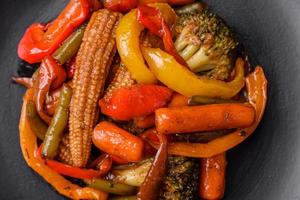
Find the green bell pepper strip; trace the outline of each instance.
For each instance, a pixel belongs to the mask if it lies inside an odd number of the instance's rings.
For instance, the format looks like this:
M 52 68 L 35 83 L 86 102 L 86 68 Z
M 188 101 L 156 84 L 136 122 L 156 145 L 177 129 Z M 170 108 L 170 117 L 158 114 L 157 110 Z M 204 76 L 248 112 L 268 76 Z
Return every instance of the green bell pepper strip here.
M 64 84 L 62 88 L 58 105 L 56 109 L 50 125 L 45 136 L 45 139 L 43 143 L 43 147 L 42 152 L 43 156 L 44 156 L 49 159 L 53 159 L 56 155 L 58 150 L 59 144 L 63 134 L 65 128 L 68 122 L 69 108 L 68 108 L 70 103 L 72 94 L 72 90 L 68 85 Z
M 86 26 L 87 25 L 82 25 L 82 26 L 72 33 L 53 54 L 53 58 L 58 61 L 58 63 L 62 65 L 75 56 L 79 49 L 82 42 L 82 40 Z

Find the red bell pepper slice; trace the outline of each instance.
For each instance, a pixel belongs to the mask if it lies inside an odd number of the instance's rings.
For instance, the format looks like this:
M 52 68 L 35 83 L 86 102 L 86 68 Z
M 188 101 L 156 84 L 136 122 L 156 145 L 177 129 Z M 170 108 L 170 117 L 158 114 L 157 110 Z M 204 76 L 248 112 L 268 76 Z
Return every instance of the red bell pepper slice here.
M 98 0 L 89 0 L 89 3 L 91 11 L 95 11 L 99 10 L 102 6 L 101 2 Z
M 68 176 L 73 178 L 84 179 L 90 179 L 103 176 L 104 175 L 110 170 L 111 166 L 108 161 L 107 163 L 107 157 L 104 157 L 99 170 L 88 169 L 84 169 L 76 167 L 75 167 L 53 160 L 44 159 L 47 166 L 56 172 L 62 175 Z M 37 150 L 36 155 L 34 155 L 38 158 L 41 158 L 42 144 Z
M 145 5 L 139 5 L 137 11 L 137 18 L 139 22 L 151 32 L 156 35 L 162 38 L 164 45 L 166 51 L 174 57 L 177 61 L 183 65 L 187 66 L 185 61 L 184 60 L 177 52 L 174 45 L 171 32 L 166 22 L 165 21 L 161 12 L 158 8 L 152 7 Z
M 152 113 L 157 109 L 165 106 L 171 98 L 173 92 L 168 88 L 163 86 L 153 85 L 134 85 L 129 88 L 123 88 L 115 90 L 112 94 L 111 98 L 107 99 L 103 99 L 98 102 L 101 108 L 101 112 L 115 119 L 120 120 L 128 120 L 132 119 L 136 117 L 141 117 L 146 116 Z
M 163 180 L 164 174 L 165 176 L 167 162 L 168 152 L 167 139 L 166 135 L 158 134 L 159 142 L 160 140 L 160 145 L 153 162 L 149 171 L 142 185 L 141 186 L 137 195 L 138 199 L 142 199 L 153 200 L 157 199 L 160 190 L 160 186 Z
M 39 62 L 47 55 L 49 55 L 54 52 L 63 41 L 80 25 L 89 17 L 89 0 L 71 0 L 65 8 L 61 13 L 54 21 L 47 25 L 37 24 L 32 24 L 26 31 L 19 44 L 18 49 L 18 54 L 20 58 L 30 63 L 35 63 Z
M 67 61 L 66 66 L 67 75 L 68 79 L 73 79 L 76 67 L 75 64 L 76 63 L 75 60 L 76 60 L 75 57 L 73 58 L 69 61 Z
M 136 8 L 137 4 L 138 4 L 138 0 L 104 0 L 104 7 L 108 9 L 113 11 L 125 13 L 134 8 Z
M 106 169 L 104 174 L 103 171 L 99 170 L 99 171 L 91 169 L 83 169 L 64 164 L 54 160 L 46 160 L 45 162 L 47 166 L 55 171 L 60 174 L 71 177 L 81 179 L 89 179 L 97 177 L 101 177 L 101 176 L 105 175 L 105 174 L 107 170 Z
M 49 92 L 50 90 L 54 90 L 58 88 L 63 84 L 66 79 L 66 73 L 63 67 L 56 63 L 56 61 L 50 56 L 46 56 L 42 61 L 38 72 L 37 79 L 34 83 L 33 86 L 35 93 L 35 100 L 36 108 L 38 112 L 40 117 L 46 122 L 47 122 L 49 125 L 51 121 L 51 117 L 47 115 L 45 111 L 44 112 L 44 107 L 46 96 Z

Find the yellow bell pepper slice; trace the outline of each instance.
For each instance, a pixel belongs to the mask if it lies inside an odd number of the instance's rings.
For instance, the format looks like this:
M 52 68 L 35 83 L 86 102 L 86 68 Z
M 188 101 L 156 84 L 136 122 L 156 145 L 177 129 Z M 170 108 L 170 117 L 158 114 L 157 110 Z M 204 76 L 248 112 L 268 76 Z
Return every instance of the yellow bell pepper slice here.
M 235 67 L 235 76 L 233 80 L 229 82 L 220 81 L 198 76 L 190 71 L 185 67 L 178 63 L 172 56 L 165 52 L 160 49 L 149 48 L 147 47 L 142 47 L 143 54 L 151 70 L 156 77 L 160 81 L 170 88 L 179 93 L 185 96 L 190 97 L 198 95 L 202 96 L 229 99 L 236 95 L 244 86 L 245 83 L 244 78 L 244 61 L 240 58 L 237 59 Z
M 145 28 L 138 22 L 136 15 L 137 10 L 135 9 L 124 16 L 121 20 L 116 31 L 116 38 L 117 48 L 120 55 L 122 61 L 125 65 L 129 71 L 133 79 L 134 79 L 139 83 L 144 83 L 149 84 L 158 82 L 157 80 L 145 63 L 140 47 L 140 42 L 139 38 L 140 34 Z M 175 21 L 177 16 L 175 12 L 168 4 L 164 3 L 155 3 L 149 5 L 157 8 L 161 11 L 164 18 L 171 26 Z
M 143 56 L 140 49 L 140 45 L 139 38 L 140 34 L 144 28 L 136 19 L 136 8 L 124 16 L 120 21 L 116 31 L 116 38 L 117 48 L 122 61 L 125 65 L 129 71 L 133 79 L 134 79 L 139 83 L 143 83 L 147 84 L 156 83 L 157 81 L 155 77 L 148 68 L 144 62 Z

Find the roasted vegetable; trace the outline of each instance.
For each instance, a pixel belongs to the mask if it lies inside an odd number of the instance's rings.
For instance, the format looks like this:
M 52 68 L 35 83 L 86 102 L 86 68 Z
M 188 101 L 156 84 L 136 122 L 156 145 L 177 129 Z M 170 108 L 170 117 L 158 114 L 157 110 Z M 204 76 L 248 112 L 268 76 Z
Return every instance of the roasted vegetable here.
M 140 161 L 142 156 L 143 150 L 143 140 L 138 137 L 126 131 L 112 123 L 106 121 L 102 121 L 95 127 L 93 133 L 92 138 L 94 145 L 103 151 L 111 155 L 119 156 L 118 157 L 129 162 L 133 162 Z
M 76 60 L 76 65 L 75 74 L 73 80 L 73 93 L 70 110 L 69 126 L 70 128 L 70 148 L 74 166 L 81 167 L 85 166 L 89 158 L 91 147 L 91 139 L 92 131 L 97 119 L 97 102 L 102 95 L 105 82 L 111 63 L 116 51 L 115 44 L 115 30 L 118 24 L 121 14 L 102 9 L 93 14 L 87 26 Z
M 53 54 L 53 58 L 57 60 L 60 64 L 63 64 L 68 61 L 75 56 L 78 51 L 78 50 L 80 47 L 86 26 L 87 25 L 82 25 L 82 26 L 72 33 Z
M 89 2 L 90 10 L 94 12 L 95 11 L 100 10 L 98 9 L 102 8 L 102 1 L 96 0 L 89 0 Z
M 64 163 L 72 166 L 73 165 L 72 158 L 70 150 L 70 146 L 69 135 L 68 133 L 64 135 L 59 146 L 57 157 L 58 160 Z
M 74 57 L 67 61 L 65 65 L 67 73 L 67 76 L 69 80 L 72 80 L 73 79 L 76 67 L 75 65 L 76 57 L 75 55 Z
M 126 165 L 121 165 L 116 167 L 111 171 L 113 179 L 116 182 L 123 183 L 125 184 L 139 187 L 143 183 L 146 176 L 151 166 L 152 160 L 153 159 L 147 159 L 140 162 Z
M 247 104 L 210 104 L 212 105 L 192 106 L 194 107 L 186 106 L 182 107 L 164 108 L 157 109 L 155 113 L 156 117 L 155 118 L 156 127 L 158 132 L 165 134 L 186 133 L 202 131 L 210 131 L 226 129 L 237 128 L 244 128 L 249 126 L 253 124 L 255 120 L 255 111 L 251 105 Z
M 137 189 L 137 187 L 132 186 L 121 183 L 115 183 L 115 182 L 103 179 L 93 179 L 91 180 L 87 180 L 86 182 L 89 187 L 93 188 L 106 192 L 119 195 L 131 195 L 136 193 Z
M 166 136 L 162 134 L 158 134 L 157 136 L 159 140 L 160 144 L 156 154 L 149 170 L 148 173 L 137 194 L 137 198 L 140 200 L 156 200 L 159 195 L 160 188 L 162 184 L 164 175 L 165 175 L 167 165 L 168 151 L 167 152 L 168 146 L 167 148 L 168 143 L 167 138 Z
M 229 82 L 222 81 L 218 80 L 213 80 L 206 77 L 197 76 L 186 68 L 186 67 L 180 64 L 170 55 L 163 51 L 159 49 L 155 49 L 151 48 L 143 47 L 143 54 L 151 70 L 160 81 L 170 88 L 179 93 L 185 96 L 189 97 L 198 95 L 203 96 L 224 98 L 225 99 L 229 99 L 236 95 L 243 88 L 244 84 L 244 61 L 240 58 L 237 59 L 235 66 L 235 77 Z
M 117 120 L 129 120 L 138 117 L 144 117 L 153 113 L 157 109 L 161 107 L 165 106 L 170 99 L 172 95 L 172 91 L 168 88 L 163 86 L 148 84 L 144 84 L 140 85 L 139 84 L 126 88 L 121 88 L 114 91 L 109 99 L 100 99 L 99 103 L 102 113 L 113 118 Z
M 74 167 L 60 162 L 42 157 L 42 152 L 43 144 L 37 149 L 36 153 L 36 157 L 40 157 L 39 158 L 44 160 L 45 164 L 50 168 L 59 174 L 67 176 L 71 178 L 82 179 L 90 179 L 103 176 L 106 175 L 111 168 L 112 164 L 110 157 L 103 157 L 103 161 L 99 163 L 99 166 L 97 170 L 91 169 Z
M 203 199 L 207 200 L 211 200 L 222 199 L 224 195 L 225 189 L 225 178 L 227 162 L 226 160 L 226 156 L 225 152 L 218 155 L 208 158 L 203 158 L 201 161 L 201 177 L 199 187 L 199 196 Z
M 89 179 L 97 177 L 100 177 L 104 175 L 108 172 L 110 168 L 106 167 L 103 167 L 102 170 L 85 169 L 81 168 L 75 167 L 61 163 L 55 160 L 46 160 L 45 162 L 47 166 L 56 172 L 60 174 L 74 178 L 83 179 Z
M 56 19 L 47 25 L 48 26 L 36 23 L 31 25 L 26 31 L 19 44 L 18 49 L 18 54 L 21 59 L 25 60 L 30 63 L 34 63 L 39 62 L 47 55 L 51 55 L 64 40 L 80 25 L 89 17 L 89 4 L 88 0 L 71 0 L 65 8 Z
M 232 57 L 231 52 L 236 48 L 237 44 L 236 40 L 233 35 L 231 31 L 221 18 L 207 10 L 199 10 L 201 11 L 179 14 L 179 19 L 177 23 L 175 28 L 178 33 L 180 33 L 175 43 L 175 47 L 180 54 L 186 61 L 191 70 L 195 72 L 205 71 L 217 68 L 223 69 L 221 68 L 225 66 L 227 70 L 222 73 L 226 73 L 225 78 L 229 76 L 230 71 L 232 62 Z
M 49 92 L 50 93 L 46 96 L 45 103 L 45 111 L 49 116 L 53 116 L 55 112 L 56 108 L 58 104 L 61 91 L 62 87 L 60 88 L 59 88 Z
M 48 127 L 40 118 L 36 110 L 35 104 L 34 101 L 28 101 L 26 105 L 26 117 L 29 123 L 30 127 L 30 128 L 34 133 L 40 140 L 44 140 L 46 132 L 47 132 Z
M 72 94 L 72 90 L 68 85 L 64 84 L 61 91 L 58 105 L 55 111 L 55 113 L 52 119 L 48 129 L 46 133 L 45 138 L 43 142 L 43 148 L 42 155 L 49 159 L 53 159 L 57 154 L 60 142 L 62 138 L 63 132 L 68 122 L 69 110 L 69 106 L 71 99 Z
M 168 169 L 162 185 L 160 193 L 159 200 L 193 200 L 197 199 L 198 195 L 197 190 L 198 192 L 199 169 L 199 165 L 196 159 L 189 158 L 176 156 L 170 156 L 168 159 Z
M 164 49 L 164 45 L 162 39 L 159 37 L 150 32 L 150 31 L 145 30 L 141 33 L 140 38 L 140 46 L 155 48 L 157 48 Z
M 35 93 L 35 101 L 36 107 L 40 117 L 49 125 L 51 121 L 51 117 L 45 112 L 45 102 L 46 98 L 48 95 L 50 90 L 54 90 L 61 87 L 64 82 L 66 79 L 66 73 L 62 66 L 56 63 L 56 61 L 50 56 L 46 56 L 42 61 L 40 67 L 37 72 L 37 76 L 36 81 L 35 80 L 33 86 Z

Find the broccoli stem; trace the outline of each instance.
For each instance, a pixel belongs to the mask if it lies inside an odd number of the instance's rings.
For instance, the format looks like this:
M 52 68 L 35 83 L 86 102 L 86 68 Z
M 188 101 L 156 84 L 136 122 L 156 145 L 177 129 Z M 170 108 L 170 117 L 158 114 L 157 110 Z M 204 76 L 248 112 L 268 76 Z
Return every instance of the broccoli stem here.
M 204 49 L 205 48 L 200 48 L 192 57 L 187 60 L 187 63 L 191 70 L 195 72 L 198 72 L 210 70 L 217 66 L 214 64 L 216 63 L 212 63 L 212 59 L 207 55 Z
M 182 58 L 186 60 L 187 60 L 192 57 L 194 53 L 198 51 L 200 47 L 200 45 L 195 45 L 191 44 L 193 45 L 188 45 L 183 51 L 179 53 Z
M 187 39 L 186 36 L 190 30 L 190 28 L 184 28 L 178 37 L 175 42 L 175 47 L 178 52 L 182 50 L 190 43 Z

